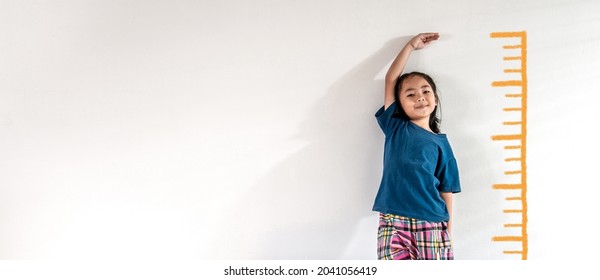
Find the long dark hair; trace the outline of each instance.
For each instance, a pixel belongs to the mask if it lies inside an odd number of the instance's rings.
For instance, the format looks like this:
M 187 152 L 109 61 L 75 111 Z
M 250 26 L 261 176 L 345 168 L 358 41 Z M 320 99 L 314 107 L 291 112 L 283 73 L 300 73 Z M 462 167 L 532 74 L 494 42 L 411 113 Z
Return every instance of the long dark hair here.
M 424 73 L 415 71 L 415 72 L 406 73 L 401 75 L 397 80 L 394 89 L 394 94 L 396 102 L 398 102 L 398 106 L 396 106 L 396 111 L 392 117 L 401 118 L 406 120 L 410 120 L 406 113 L 403 109 L 400 103 L 399 92 L 400 94 L 403 81 L 408 77 L 417 76 L 421 77 L 427 81 L 432 88 L 435 98 L 437 105 L 434 109 L 429 118 L 429 126 L 431 130 L 435 133 L 440 133 L 441 119 L 441 106 L 438 95 L 437 91 L 437 87 L 435 83 L 432 78 L 428 75 Z M 437 113 L 438 111 L 438 107 L 440 112 L 439 117 Z

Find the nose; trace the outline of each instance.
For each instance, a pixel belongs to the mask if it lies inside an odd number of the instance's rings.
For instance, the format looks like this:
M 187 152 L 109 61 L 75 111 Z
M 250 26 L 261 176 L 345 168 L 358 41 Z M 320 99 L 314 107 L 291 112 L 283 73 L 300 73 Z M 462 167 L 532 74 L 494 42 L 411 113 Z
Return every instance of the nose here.
M 417 102 L 421 102 L 425 101 L 425 98 L 422 96 L 420 96 L 417 100 Z

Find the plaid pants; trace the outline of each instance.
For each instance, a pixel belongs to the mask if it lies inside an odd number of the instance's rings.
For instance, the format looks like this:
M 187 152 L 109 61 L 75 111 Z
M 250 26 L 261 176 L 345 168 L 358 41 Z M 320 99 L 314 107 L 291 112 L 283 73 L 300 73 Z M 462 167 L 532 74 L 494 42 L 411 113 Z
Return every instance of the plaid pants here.
M 379 218 L 378 241 L 378 259 L 383 260 L 453 260 L 454 258 L 450 236 L 447 229 L 447 222 L 429 222 L 396 215 L 380 213 Z

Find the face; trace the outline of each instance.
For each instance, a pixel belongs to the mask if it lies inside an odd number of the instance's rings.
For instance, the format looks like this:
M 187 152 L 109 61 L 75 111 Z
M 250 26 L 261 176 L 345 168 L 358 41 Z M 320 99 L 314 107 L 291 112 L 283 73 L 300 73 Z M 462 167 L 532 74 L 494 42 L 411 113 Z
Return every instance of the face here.
M 437 105 L 436 98 L 431 86 L 424 78 L 415 75 L 406 78 L 402 83 L 401 88 L 401 92 L 399 93 L 399 97 L 401 106 L 411 121 L 415 122 L 424 121 L 428 122 L 430 115 L 434 110 Z

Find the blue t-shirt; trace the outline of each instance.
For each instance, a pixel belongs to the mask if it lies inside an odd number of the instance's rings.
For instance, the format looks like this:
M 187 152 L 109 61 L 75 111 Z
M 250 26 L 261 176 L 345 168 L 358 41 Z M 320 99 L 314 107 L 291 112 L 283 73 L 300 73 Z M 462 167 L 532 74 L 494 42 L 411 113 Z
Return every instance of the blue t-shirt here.
M 433 222 L 449 221 L 449 215 L 446 205 L 439 192 L 448 192 L 457 193 L 461 191 L 458 168 L 457 163 L 447 138 L 445 134 L 436 134 L 426 130 L 407 120 L 392 117 L 398 106 L 396 101 L 386 109 L 382 108 L 378 110 L 375 116 L 385 136 L 383 174 L 380 186 L 372 210 Z

